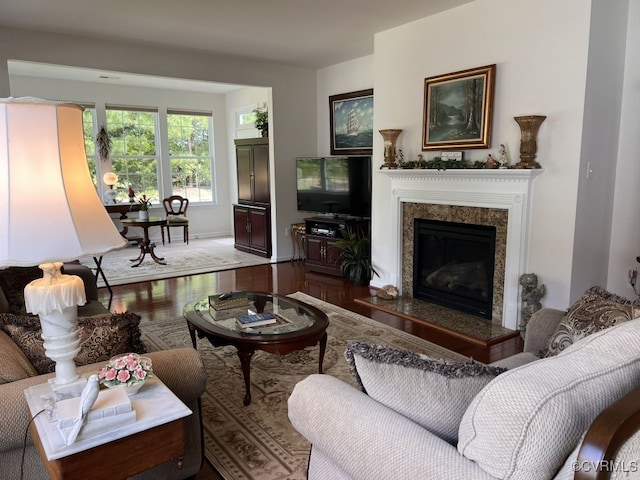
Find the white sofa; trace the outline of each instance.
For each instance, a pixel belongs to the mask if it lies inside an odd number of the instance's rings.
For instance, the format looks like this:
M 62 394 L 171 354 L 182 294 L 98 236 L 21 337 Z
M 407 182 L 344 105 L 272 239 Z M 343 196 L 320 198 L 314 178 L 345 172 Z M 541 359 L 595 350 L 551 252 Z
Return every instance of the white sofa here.
M 289 417 L 293 426 L 313 444 L 309 467 L 309 480 L 362 479 L 442 480 L 527 479 L 531 480 L 585 478 L 639 479 L 640 473 L 640 319 L 627 321 L 579 340 L 556 356 L 541 359 L 537 356 L 564 316 L 563 311 L 543 309 L 532 317 L 528 327 L 524 352 L 499 363 L 510 368 L 504 373 L 496 371 L 481 384 L 472 386 L 466 400 L 454 387 L 455 382 L 468 382 L 468 378 L 457 378 L 455 371 L 446 381 L 435 378 L 432 372 L 416 371 L 406 366 L 370 361 L 356 351 L 354 367 L 366 389 L 367 394 L 329 375 L 311 375 L 296 386 L 289 400 Z M 453 438 L 443 439 L 446 428 L 453 432 Z M 407 383 L 404 393 L 399 391 L 402 381 Z M 478 383 L 484 371 L 472 378 Z M 598 464 L 604 472 L 594 473 Z

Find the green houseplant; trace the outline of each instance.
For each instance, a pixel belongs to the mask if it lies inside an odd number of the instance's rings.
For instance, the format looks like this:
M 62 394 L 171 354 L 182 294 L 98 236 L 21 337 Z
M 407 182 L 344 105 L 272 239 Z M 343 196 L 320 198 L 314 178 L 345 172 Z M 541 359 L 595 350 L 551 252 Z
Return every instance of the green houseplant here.
M 342 251 L 338 257 L 338 262 L 341 262 L 341 268 L 344 276 L 354 285 L 367 285 L 371 279 L 373 274 L 378 275 L 371 262 L 371 255 L 370 240 L 368 236 L 360 234 L 349 229 L 341 229 L 342 238 L 336 241 L 336 246 Z
M 266 102 L 264 102 L 262 107 L 258 107 L 251 112 L 254 114 L 254 124 L 257 129 L 261 131 L 262 137 L 268 137 L 268 110 Z

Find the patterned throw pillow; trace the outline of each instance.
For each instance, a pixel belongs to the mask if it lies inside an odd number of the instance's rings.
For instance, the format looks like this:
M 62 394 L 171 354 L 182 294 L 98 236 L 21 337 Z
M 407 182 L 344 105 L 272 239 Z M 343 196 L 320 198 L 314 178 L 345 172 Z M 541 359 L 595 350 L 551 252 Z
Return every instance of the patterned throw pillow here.
M 139 315 L 133 313 L 125 312 L 124 313 L 104 314 L 87 317 L 79 317 L 78 322 L 80 330 L 81 350 L 75 359 L 78 366 L 91 364 L 107 360 L 117 354 L 132 352 L 137 353 L 146 353 L 146 349 L 142 343 L 139 325 L 141 319 Z M 52 373 L 55 369 L 55 363 L 46 356 L 42 338 L 40 322 L 37 316 L 33 316 L 6 314 L 0 314 L 0 328 L 4 330 L 21 349 L 39 374 Z
M 489 366 L 474 362 L 454 363 L 384 346 L 350 341 L 347 345 L 345 357 L 351 368 L 354 377 L 365 393 L 377 401 L 412 420 L 439 437 L 453 444 L 457 441 L 458 428 L 463 415 L 468 406 L 479 391 L 495 377 L 507 369 Z
M 569 308 L 556 330 L 547 343 L 546 357 L 554 356 L 578 340 L 596 332 L 636 318 L 640 315 L 640 305 L 634 305 L 634 302 L 596 286 L 589 289 Z

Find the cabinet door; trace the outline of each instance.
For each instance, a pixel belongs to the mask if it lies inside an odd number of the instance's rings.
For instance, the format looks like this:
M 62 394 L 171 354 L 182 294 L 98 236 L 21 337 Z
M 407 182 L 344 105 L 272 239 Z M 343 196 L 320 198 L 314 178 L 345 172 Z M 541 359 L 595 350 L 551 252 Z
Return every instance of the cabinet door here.
M 324 239 L 319 239 L 308 235 L 305 239 L 305 260 L 308 265 L 323 265 L 324 261 L 323 251 Z
M 240 206 L 234 205 L 234 223 L 235 245 L 245 246 L 246 247 L 250 246 L 250 229 L 249 227 L 250 223 L 249 210 Z
M 253 170 L 252 165 L 253 161 L 252 156 L 252 147 L 243 145 L 236 147 L 237 165 L 238 197 L 238 202 L 252 202 L 253 200 L 252 190 L 253 178 Z
M 268 204 L 270 203 L 269 179 L 269 145 L 255 145 L 253 148 L 253 201 L 257 203 Z
M 342 250 L 338 247 L 336 245 L 337 240 L 331 239 L 327 239 L 326 244 L 326 252 L 325 261 L 327 267 L 336 269 L 336 273 L 341 272 L 341 264 L 339 260 L 340 255 Z
M 267 213 L 266 209 L 249 209 L 250 223 L 250 232 L 251 246 L 255 248 L 266 252 L 268 250 L 269 240 L 268 236 L 269 234 Z

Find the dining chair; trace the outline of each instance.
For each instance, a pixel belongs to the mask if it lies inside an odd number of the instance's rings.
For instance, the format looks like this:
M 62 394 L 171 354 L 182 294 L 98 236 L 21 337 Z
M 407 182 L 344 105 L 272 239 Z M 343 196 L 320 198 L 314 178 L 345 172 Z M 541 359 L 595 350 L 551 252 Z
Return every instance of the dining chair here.
M 162 203 L 165 210 L 167 225 L 166 223 L 168 243 L 171 243 L 170 231 L 172 227 L 183 227 L 183 241 L 188 244 L 189 242 L 189 221 L 186 215 L 189 204 L 188 198 L 177 195 L 173 195 L 163 199 Z

